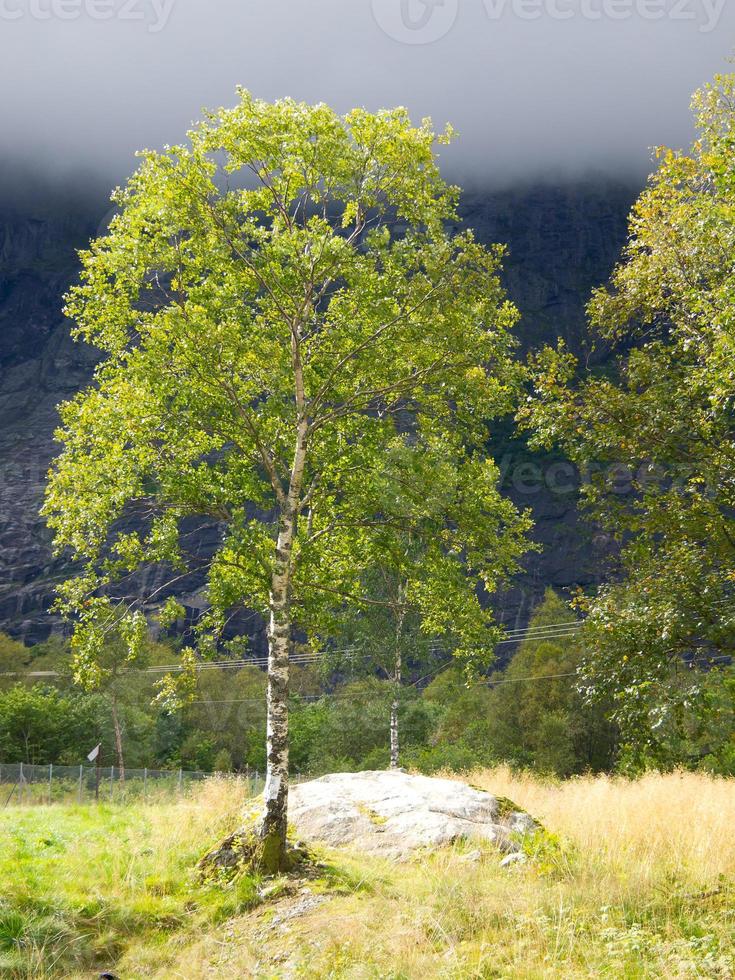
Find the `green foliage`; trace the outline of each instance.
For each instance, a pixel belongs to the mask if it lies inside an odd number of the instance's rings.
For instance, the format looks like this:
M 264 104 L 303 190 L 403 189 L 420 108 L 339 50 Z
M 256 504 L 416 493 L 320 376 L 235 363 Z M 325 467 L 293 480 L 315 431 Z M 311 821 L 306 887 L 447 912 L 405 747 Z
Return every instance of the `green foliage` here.
M 577 641 L 569 638 L 552 642 L 525 641 L 505 673 L 492 676 L 503 682 L 493 689 L 458 666 L 442 670 L 422 693 L 413 685 L 404 687 L 398 704 L 404 762 L 429 772 L 444 768 L 461 770 L 502 761 L 563 775 L 611 766 L 613 734 L 598 708 L 587 708 L 577 692 L 573 677 L 553 678 L 533 683 L 513 682 L 529 675 L 540 677 L 575 671 L 582 652 Z M 173 714 L 150 703 L 154 680 L 150 674 L 131 672 L 118 678 L 118 706 L 128 766 L 212 771 L 265 771 L 265 673 L 249 666 L 236 670 L 206 670 L 198 673 L 196 699 Z M 297 772 L 319 774 L 331 771 L 383 768 L 389 763 L 389 710 L 397 691 L 392 680 L 375 677 L 372 656 L 365 663 L 344 661 L 355 673 L 324 693 L 325 678 L 296 668 L 292 676 L 291 763 Z M 0 760 L 79 763 L 93 744 L 101 740 L 105 754 L 113 752 L 109 702 L 100 695 L 85 695 L 67 684 L 68 690 L 59 691 L 17 684 L 5 695 L 0 695 Z M 533 627 L 573 619 L 564 603 L 551 592 L 530 622 Z M 370 628 L 388 615 L 381 607 L 360 635 L 380 647 L 380 634 Z M 149 658 L 169 664 L 173 651 L 162 645 L 149 645 Z M 404 652 L 409 662 L 416 637 L 408 636 Z M 426 655 L 419 646 L 416 663 Z
M 225 773 L 232 772 L 233 768 L 233 761 L 231 753 L 226 749 L 220 749 L 215 756 L 213 762 L 213 771 L 219 773 Z
M 492 674 L 487 684 L 468 682 L 467 677 L 457 670 L 448 670 L 435 679 L 424 692 L 423 699 L 433 707 L 435 726 L 430 738 L 431 748 L 412 757 L 422 768 L 435 769 L 443 767 L 465 769 L 505 762 L 517 767 L 563 776 L 590 771 L 610 770 L 614 763 L 616 739 L 615 727 L 606 721 L 604 705 L 588 706 L 579 691 L 576 673 L 584 656 L 584 647 L 575 635 L 551 639 L 524 639 L 505 671 Z M 529 628 L 538 628 L 552 624 L 577 622 L 568 606 L 552 590 L 548 590 L 544 600 L 530 620 Z
M 574 857 L 574 850 L 570 843 L 562 840 L 559 835 L 551 833 L 542 827 L 520 837 L 521 852 L 530 860 L 536 872 L 540 875 L 546 877 L 568 877 L 572 873 Z
M 432 765 L 427 757 L 424 763 L 436 768 L 446 765 L 452 768 L 464 769 L 483 764 L 492 757 L 487 736 L 491 696 L 491 692 L 484 682 L 470 681 L 464 671 L 457 667 L 444 671 L 424 690 L 422 698 L 427 703 L 435 718 L 434 730 L 431 737 L 432 753 L 438 765 Z
M 179 755 L 182 767 L 194 771 L 214 771 L 216 758 L 218 754 L 217 742 L 214 735 L 196 729 L 188 734 L 184 739 L 181 745 Z
M 640 695 L 641 708 L 647 718 L 655 717 L 656 721 L 654 737 L 647 740 L 631 739 L 622 745 L 618 769 L 631 775 L 637 775 L 648 769 L 698 769 L 724 776 L 735 776 L 735 668 L 723 667 L 698 676 L 696 687 L 696 698 L 692 696 L 692 680 L 685 674 L 681 677 L 672 673 L 665 698 L 657 692 L 659 700 L 664 701 L 654 711 Z
M 32 678 L 30 674 L 53 671 L 61 673 L 66 681 L 71 678 L 68 643 L 59 637 L 51 637 L 47 641 L 28 647 L 0 633 L 0 691 L 6 690 L 21 681 L 31 685 L 37 682 L 38 678 Z
M 0 673 L 11 673 L 27 666 L 31 655 L 29 649 L 22 644 L 14 640 L 5 634 L 0 633 Z M 6 678 L 0 678 L 1 683 Z
M 402 670 L 407 672 L 426 661 L 431 649 L 431 638 L 422 633 L 422 617 L 407 595 L 407 582 L 389 563 L 392 554 L 387 553 L 385 561 L 378 566 L 366 570 L 362 578 L 363 589 L 366 600 L 363 604 L 345 607 L 335 625 L 331 638 L 334 654 L 327 646 L 322 663 L 325 672 L 340 671 L 353 677 L 377 676 L 398 681 Z M 412 550 L 408 534 L 402 543 L 399 553 Z
M 0 694 L 0 762 L 11 764 L 22 762 L 34 765 L 51 763 L 74 764 L 79 763 L 99 739 L 105 723 L 105 707 L 99 698 L 66 696 L 53 689 L 38 685 L 30 687 L 18 684 Z
M 616 736 L 614 727 L 605 720 L 605 704 L 588 706 L 580 693 L 577 673 L 585 654 L 584 641 L 576 635 L 549 639 L 527 639 L 523 641 L 504 673 L 492 677 L 500 682 L 491 692 L 488 705 L 488 738 L 495 758 L 561 776 L 567 776 L 587 771 L 605 771 L 613 767 Z M 544 600 L 530 619 L 529 628 L 539 628 L 558 623 L 577 623 L 576 619 L 566 603 L 552 590 L 547 590 Z
M 423 691 L 407 683 L 398 702 L 404 764 L 430 773 L 444 768 L 460 771 L 501 762 L 563 776 L 612 768 L 615 759 L 616 729 L 605 720 L 603 706 L 585 704 L 574 675 L 585 651 L 577 636 L 541 641 L 525 640 L 505 671 L 484 679 L 455 664 L 444 667 Z M 198 673 L 196 699 L 173 714 L 150 702 L 154 681 L 150 674 L 126 673 L 119 708 L 128 766 L 209 771 L 265 771 L 265 673 L 255 667 L 230 670 L 207 669 Z M 294 669 L 291 681 L 290 755 L 294 771 L 307 774 L 384 768 L 389 764 L 389 710 L 396 693 L 394 682 L 374 675 L 367 668 L 328 687 L 321 668 Z M 85 694 L 67 684 L 69 690 L 55 691 L 17 684 L 8 695 L 0 695 L 0 761 L 79 762 L 96 741 L 103 740 L 105 754 L 112 751 L 109 705 L 101 696 Z M 731 686 L 728 705 L 720 685 L 712 688 L 711 724 L 705 733 L 691 730 L 686 741 L 678 743 L 680 755 L 698 757 L 700 764 L 716 771 L 727 771 L 729 724 L 735 712 Z M 533 628 L 576 620 L 565 603 L 550 590 L 530 621 Z M 165 665 L 173 655 L 169 647 L 151 645 L 150 656 Z
M 143 565 L 160 564 L 182 572 L 195 561 L 179 531 L 186 516 L 206 517 L 222 525 L 222 540 L 208 571 L 208 612 L 200 624 L 205 652 L 211 649 L 228 614 L 244 606 L 298 626 L 315 639 L 328 634 L 335 610 L 361 599 L 363 571 L 387 557 L 398 565 L 427 634 L 448 634 L 467 652 L 486 640 L 492 619 L 476 598 L 477 583 L 491 590 L 515 564 L 529 523 L 497 491 L 498 470 L 483 453 L 487 420 L 514 407 L 521 375 L 510 330 L 518 315 L 505 298 L 498 274 L 503 249 L 481 247 L 470 233 L 450 235 L 456 191 L 442 182 L 434 158 L 435 135 L 428 120 L 414 128 L 403 108 L 371 114 L 360 108 L 341 118 L 325 105 L 309 106 L 287 100 L 267 105 L 242 92 L 235 108 L 209 113 L 182 145 L 143 154 L 140 169 L 114 197 L 119 209 L 107 233 L 84 253 L 82 281 L 67 298 L 76 334 L 104 353 L 92 386 L 62 408 L 61 453 L 51 476 L 45 510 L 58 550 L 69 548 L 85 569 L 61 588 L 59 606 L 75 623 L 73 646 L 76 677 L 96 684 L 107 634 L 118 633 L 134 659 L 144 644 L 145 624 L 140 608 L 120 606 L 111 596 L 112 583 Z M 117 522 L 130 511 L 147 515 L 144 531 L 130 533 Z M 395 550 L 407 531 L 422 547 L 414 554 Z M 168 704 L 176 694 L 169 683 L 163 688 Z M 167 606 L 163 623 L 178 614 Z
M 620 542 L 622 579 L 601 589 L 588 605 L 587 643 L 592 651 L 587 669 L 590 695 L 615 696 L 615 715 L 633 756 L 663 763 L 671 760 L 671 730 L 686 716 L 702 716 L 709 686 L 701 671 L 684 665 L 706 666 L 735 649 L 735 476 L 733 394 L 735 275 L 730 257 L 735 249 L 735 168 L 733 163 L 735 75 L 721 76 L 693 98 L 699 136 L 688 154 L 659 149 L 660 166 L 632 211 L 630 241 L 609 287 L 597 291 L 588 309 L 592 323 L 605 341 L 622 346 L 618 377 L 574 376 L 574 361 L 563 349 L 543 352 L 535 361 L 535 397 L 522 414 L 539 444 L 557 441 L 590 477 L 583 492 L 594 517 Z
M 395 693 L 393 684 L 374 678 L 366 678 L 345 684 L 324 700 L 295 709 L 292 718 L 292 757 L 294 767 L 299 771 L 315 773 L 387 768 L 389 758 L 389 725 L 390 705 Z M 400 716 L 403 740 L 408 749 L 427 740 L 430 729 L 430 716 L 415 690 L 401 703 Z
M 205 670 L 198 675 L 196 696 L 193 702 L 183 707 L 175 716 L 179 722 L 179 739 L 171 751 L 172 760 L 185 768 L 192 768 L 210 771 L 216 768 L 215 761 L 218 753 L 227 752 L 233 769 L 244 771 L 247 767 L 263 771 L 265 767 L 265 703 L 266 677 L 262 670 L 252 667 L 239 670 Z M 294 689 L 298 691 L 298 678 L 294 677 Z

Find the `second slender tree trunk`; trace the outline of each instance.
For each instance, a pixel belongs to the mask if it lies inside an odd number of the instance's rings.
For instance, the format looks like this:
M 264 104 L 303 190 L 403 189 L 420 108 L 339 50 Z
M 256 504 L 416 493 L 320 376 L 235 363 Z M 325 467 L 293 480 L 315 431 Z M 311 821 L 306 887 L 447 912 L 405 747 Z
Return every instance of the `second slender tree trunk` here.
M 122 741 L 122 729 L 120 726 L 120 720 L 117 713 L 117 705 L 114 700 L 112 703 L 112 726 L 115 730 L 115 753 L 117 756 L 117 767 L 119 771 L 119 779 L 121 783 L 125 783 L 125 756 L 123 752 Z
M 113 699 L 111 706 L 112 718 L 114 730 L 115 743 L 119 774 L 119 781 L 124 783 L 125 779 L 125 767 L 123 745 L 122 732 L 118 714 L 116 701 Z
M 399 721 L 398 717 L 399 701 L 396 696 L 391 705 L 390 728 L 390 766 L 393 770 L 399 768 L 399 754 L 400 750 L 399 735 Z
M 400 745 L 399 724 L 400 693 L 402 681 L 402 662 L 401 645 L 405 613 L 403 603 L 405 596 L 403 587 L 399 587 L 398 599 L 401 604 L 399 608 L 396 627 L 395 648 L 395 671 L 394 675 L 395 689 L 395 695 L 391 705 L 390 726 L 390 768 L 395 769 L 399 768 Z

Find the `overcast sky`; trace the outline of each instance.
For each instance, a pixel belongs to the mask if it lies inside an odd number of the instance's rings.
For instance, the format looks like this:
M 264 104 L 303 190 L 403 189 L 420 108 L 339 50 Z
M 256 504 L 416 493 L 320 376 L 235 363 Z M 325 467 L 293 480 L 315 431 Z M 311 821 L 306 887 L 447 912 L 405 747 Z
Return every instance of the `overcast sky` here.
M 3 93 L 0 126 L 3 161 L 22 159 L 56 172 L 95 171 L 111 183 L 132 169 L 134 149 L 177 141 L 202 107 L 232 103 L 237 83 L 268 99 L 288 95 L 311 101 L 326 100 L 342 111 L 358 103 L 371 108 L 404 103 L 417 118 L 431 114 L 438 126 L 450 120 L 462 135 L 456 146 L 444 151 L 444 166 L 453 177 L 485 183 L 598 170 L 619 176 L 640 175 L 649 168 L 649 147 L 662 142 L 679 146 L 690 140 L 689 95 L 716 72 L 726 70 L 735 45 L 735 2 L 731 0 L 0 0 L 0 82 Z

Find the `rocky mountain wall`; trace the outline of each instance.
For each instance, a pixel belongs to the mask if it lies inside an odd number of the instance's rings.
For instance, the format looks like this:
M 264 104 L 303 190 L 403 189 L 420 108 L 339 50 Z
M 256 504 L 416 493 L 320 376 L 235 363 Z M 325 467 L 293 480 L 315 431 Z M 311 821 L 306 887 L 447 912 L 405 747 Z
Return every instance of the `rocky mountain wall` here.
M 48 532 L 38 514 L 46 473 L 54 452 L 53 432 L 58 422 L 56 406 L 88 382 L 94 363 L 94 351 L 70 340 L 68 325 L 61 311 L 63 293 L 78 273 L 76 253 L 96 232 L 104 212 L 103 206 L 61 200 L 39 206 L 0 204 L 0 629 L 30 644 L 44 639 L 60 625 L 49 612 L 55 582 L 64 574 L 63 564 L 51 557 Z M 591 288 L 607 279 L 626 235 L 626 217 L 637 188 L 589 183 L 519 188 L 504 192 L 467 194 L 462 205 L 463 218 L 483 242 L 507 242 L 506 280 L 510 295 L 524 315 L 517 331 L 524 351 L 561 335 L 581 357 L 605 357 L 605 352 L 589 355 L 584 310 Z M 498 430 L 495 451 L 504 473 L 504 486 L 517 503 L 533 508 L 543 553 L 531 556 L 514 586 L 496 599 L 499 616 L 512 626 L 523 624 L 547 584 L 562 589 L 596 582 L 603 572 L 607 543 L 580 522 L 575 505 L 575 479 L 564 460 L 530 454 L 524 445 Z M 194 574 L 175 586 L 186 604 L 195 609 L 200 582 Z M 215 544 L 216 529 L 203 526 L 197 535 L 198 548 L 204 556 Z M 262 642 L 262 630 L 255 628 L 257 648 Z

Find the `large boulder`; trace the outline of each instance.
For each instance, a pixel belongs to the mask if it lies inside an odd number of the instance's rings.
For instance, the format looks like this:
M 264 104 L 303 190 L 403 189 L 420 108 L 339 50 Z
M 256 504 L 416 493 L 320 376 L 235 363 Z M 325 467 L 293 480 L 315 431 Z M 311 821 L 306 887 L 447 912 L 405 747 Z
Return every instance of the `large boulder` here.
M 300 838 L 333 846 L 348 845 L 363 852 L 395 857 L 406 857 L 418 848 L 427 847 L 435 848 L 462 839 L 491 841 L 507 854 L 519 850 L 521 837 L 536 826 L 528 814 L 513 808 L 512 804 L 458 781 L 410 774 L 401 770 L 333 774 L 292 787 L 289 799 L 289 818 Z

